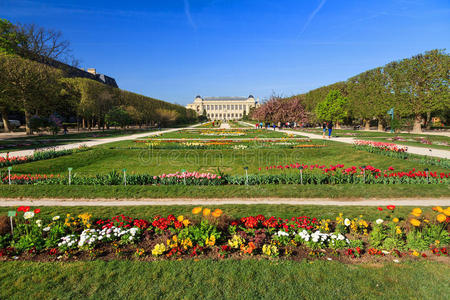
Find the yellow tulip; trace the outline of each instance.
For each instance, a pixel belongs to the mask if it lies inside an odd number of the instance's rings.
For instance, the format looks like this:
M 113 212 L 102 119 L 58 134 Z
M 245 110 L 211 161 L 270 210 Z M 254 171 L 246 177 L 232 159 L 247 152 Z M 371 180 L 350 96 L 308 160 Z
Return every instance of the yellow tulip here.
M 397 218 L 393 218 L 393 222 L 395 223 L 398 223 L 399 221 L 399 219 Z
M 190 223 L 191 222 L 187 219 L 185 219 L 182 221 L 184 226 L 187 227 Z
M 194 214 L 198 214 L 202 211 L 202 207 L 196 207 L 192 209 L 192 213 Z
M 422 210 L 419 208 L 414 208 L 411 213 L 413 215 L 417 217 L 418 217 L 422 214 Z
M 211 212 L 211 210 L 212 209 L 206 208 L 204 209 L 203 210 L 203 216 L 209 216 Z
M 436 218 L 439 223 L 441 223 L 447 220 L 445 219 L 447 218 L 444 214 L 438 214 Z
M 182 215 L 181 215 L 177 217 L 177 219 L 180 223 L 181 222 L 184 220 L 184 216 Z
M 447 207 L 444 211 L 443 209 L 443 213 L 447 216 L 450 216 L 450 207 Z
M 410 222 L 413 226 L 417 227 L 420 226 L 421 222 L 419 220 L 415 219 L 411 219 Z

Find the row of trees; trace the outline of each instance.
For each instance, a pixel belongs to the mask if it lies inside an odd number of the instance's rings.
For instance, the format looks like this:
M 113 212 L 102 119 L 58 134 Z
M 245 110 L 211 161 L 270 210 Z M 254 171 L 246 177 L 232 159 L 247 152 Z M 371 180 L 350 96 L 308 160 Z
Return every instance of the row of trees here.
M 60 32 L 48 31 L 33 25 L 14 25 L 7 21 L 0 19 L 0 111 L 5 130 L 10 131 L 8 116 L 10 112 L 20 112 L 24 114 L 27 135 L 33 132 L 32 120 L 33 116 L 47 117 L 57 115 L 67 120 L 74 119 L 83 127 L 92 127 L 105 128 L 111 125 L 120 126 L 135 124 L 140 126 L 158 123 L 162 125 L 168 125 L 172 123 L 189 123 L 195 121 L 197 117 L 194 111 L 185 109 L 184 107 L 112 87 L 91 79 L 83 78 L 70 78 L 65 70 L 55 68 L 45 63 L 46 59 L 51 60 L 56 59 L 67 60 L 70 52 L 67 42 L 62 39 Z
M 419 132 L 424 119 L 427 126 L 431 126 L 431 116 L 437 116 L 448 123 L 450 116 L 450 90 L 449 86 L 450 74 L 450 55 L 443 50 L 432 50 L 412 57 L 392 62 L 384 66 L 369 70 L 350 78 L 344 82 L 339 82 L 310 91 L 306 93 L 287 98 L 295 102 L 300 100 L 306 111 L 311 113 L 309 117 L 311 122 L 316 122 L 321 120 L 339 122 L 345 121 L 349 123 L 354 122 L 363 123 L 365 128 L 369 128 L 371 120 L 377 120 L 379 130 L 383 130 L 385 125 L 389 123 L 390 116 L 386 112 L 394 107 L 396 119 L 411 120 L 414 132 Z
M 103 128 L 113 125 L 123 126 L 132 124 L 143 125 L 151 125 L 156 122 L 166 126 L 172 123 L 188 123 L 196 120 L 196 115 L 194 111 L 185 109 L 184 107 L 112 87 L 90 79 L 82 78 L 66 78 L 62 71 L 34 61 L 22 58 L 16 55 L 10 55 L 0 54 L 0 109 L 5 129 L 9 129 L 7 115 L 12 111 L 20 111 L 24 113 L 27 133 L 32 134 L 30 123 L 32 115 L 47 116 L 56 113 L 67 119 L 71 116 L 77 116 L 81 126 L 90 128 L 96 126 Z M 117 121 L 113 116 L 121 116 Z M 109 118 L 105 117 L 109 114 Z

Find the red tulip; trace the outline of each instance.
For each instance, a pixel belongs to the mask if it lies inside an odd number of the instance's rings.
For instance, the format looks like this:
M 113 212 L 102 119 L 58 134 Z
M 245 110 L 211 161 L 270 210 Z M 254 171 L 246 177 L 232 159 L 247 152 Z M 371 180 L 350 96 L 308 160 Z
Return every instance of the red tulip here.
M 42 211 L 38 208 L 34 210 L 34 213 L 37 214 L 41 212 Z
M 376 208 L 380 211 L 382 211 L 384 209 L 381 207 Z
M 395 205 L 389 205 L 388 204 L 387 209 L 392 210 L 396 209 L 395 208 Z

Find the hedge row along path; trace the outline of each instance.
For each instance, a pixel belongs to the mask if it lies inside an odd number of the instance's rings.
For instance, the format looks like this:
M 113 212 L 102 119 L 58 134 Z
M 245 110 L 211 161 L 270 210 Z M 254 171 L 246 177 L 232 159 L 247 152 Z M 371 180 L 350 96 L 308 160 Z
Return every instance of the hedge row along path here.
M 194 128 L 202 124 L 197 124 L 188 127 L 184 127 L 168 129 L 163 130 L 159 131 L 154 131 L 135 134 L 111 138 L 87 140 L 81 142 L 62 145 L 51 147 L 44 148 L 40 148 L 39 151 L 52 150 L 60 150 L 75 149 L 81 146 L 85 146 L 89 147 L 115 142 L 129 140 L 133 140 L 146 137 L 177 131 L 188 128 Z M 30 149 L 26 150 L 15 151 L 9 152 L 9 157 L 18 156 L 26 156 L 33 155 L 36 149 Z M 0 153 L 0 156 L 6 157 L 8 152 L 7 152 Z
M 408 149 L 407 152 L 413 154 L 428 156 L 438 157 L 443 158 L 450 159 L 450 151 L 438 149 L 430 149 L 425 147 L 421 147 L 407 146 Z M 324 139 L 321 135 L 300 131 L 285 130 L 281 130 L 281 132 L 297 135 L 305 136 L 311 139 Z M 353 144 L 355 140 L 359 140 L 357 138 L 345 137 L 333 137 L 330 140 L 349 144 Z M 245 124 L 251 125 L 249 122 Z M 328 139 L 328 137 L 325 138 Z
M 214 205 L 237 204 L 276 204 L 299 205 L 320 205 L 343 206 L 384 206 L 388 205 L 405 206 L 450 206 L 450 198 L 422 199 L 401 199 L 403 198 L 391 199 L 387 198 L 383 199 L 376 199 L 346 200 L 344 199 L 338 200 L 326 198 L 229 198 L 208 198 L 204 199 L 180 198 L 174 198 L 156 199 L 146 198 L 134 200 L 124 199 L 107 199 L 103 198 L 91 199 L 75 199 L 49 198 L 44 200 L 40 199 L 23 198 L 23 199 L 4 198 L 0 200 L 0 206 L 19 206 L 23 205 L 28 206 L 138 206 L 161 205 Z

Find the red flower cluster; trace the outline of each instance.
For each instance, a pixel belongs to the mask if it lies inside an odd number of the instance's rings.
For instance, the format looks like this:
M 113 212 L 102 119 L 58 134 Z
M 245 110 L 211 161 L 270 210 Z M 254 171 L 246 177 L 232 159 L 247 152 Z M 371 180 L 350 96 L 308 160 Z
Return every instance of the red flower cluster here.
M 448 256 L 447 248 L 445 247 L 441 247 L 443 248 L 435 248 L 431 249 L 432 253 L 438 256 L 445 255 L 443 256 Z
M 273 216 L 267 218 L 263 215 L 259 215 L 255 216 L 244 217 L 240 219 L 240 223 L 246 228 L 250 228 L 254 229 L 261 228 L 276 228 L 283 229 L 287 232 L 290 228 L 295 229 L 303 228 L 309 230 L 313 228 L 315 224 L 319 224 L 316 218 L 311 218 L 306 216 L 294 217 L 287 219 L 277 218 Z
M 11 174 L 10 178 L 12 183 L 27 184 L 31 184 L 39 181 L 43 181 L 49 179 L 57 177 L 60 177 L 60 175 L 56 175 L 50 174 L 52 175 L 40 174 L 34 174 L 36 175 L 28 174 Z M 9 182 L 9 177 L 5 176 L 2 180 L 5 184 Z
M 95 223 L 98 225 L 102 225 L 102 228 L 110 228 L 114 226 L 117 227 L 129 228 L 133 227 L 137 227 L 143 229 L 145 229 L 149 227 L 149 222 L 145 220 L 141 219 L 134 219 L 129 217 L 122 214 L 114 217 L 110 219 L 104 220 L 99 220 Z
M 166 218 L 159 216 L 155 216 L 153 222 L 152 221 L 152 226 L 159 229 L 164 231 L 168 229 L 171 225 L 172 226 L 175 228 L 181 228 L 183 227 L 183 223 L 178 221 L 173 215 L 170 215 Z
M 353 258 L 360 257 L 362 253 L 362 251 L 360 247 L 356 247 L 354 251 L 352 248 L 347 249 L 346 255 L 347 253 L 347 255 L 352 257 Z

